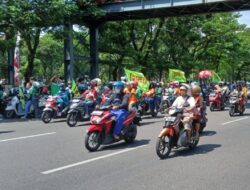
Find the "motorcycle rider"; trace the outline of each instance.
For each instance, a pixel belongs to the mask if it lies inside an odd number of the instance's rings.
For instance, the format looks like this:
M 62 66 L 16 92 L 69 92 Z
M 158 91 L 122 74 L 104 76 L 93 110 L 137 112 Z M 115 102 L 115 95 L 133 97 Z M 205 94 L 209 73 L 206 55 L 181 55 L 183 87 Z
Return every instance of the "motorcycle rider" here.
M 95 80 L 93 80 L 89 82 L 89 88 L 91 89 L 86 90 L 81 96 L 85 99 L 84 103 L 84 107 L 85 113 L 84 118 L 86 119 L 90 117 L 89 114 L 89 108 L 95 104 L 97 99 L 97 93 L 96 89 L 97 83 Z
M 27 119 L 28 114 L 30 110 L 30 108 L 32 104 L 32 99 L 31 101 L 32 97 L 32 94 L 33 92 L 31 88 L 31 83 L 27 82 L 29 83 L 26 83 L 25 90 L 26 90 L 25 97 L 26 102 L 25 107 L 25 113 L 23 117 L 20 118 L 25 119 Z
M 57 103 L 59 104 L 58 107 L 60 110 L 61 111 L 67 106 L 69 105 L 69 99 L 68 90 L 67 92 L 63 83 L 62 82 L 59 86 L 59 90 L 57 94 L 55 95 L 61 97 L 57 99 Z
M 243 101 L 238 102 L 240 103 L 241 110 L 242 109 L 246 108 L 245 107 L 245 105 L 244 94 L 242 90 L 242 86 L 239 84 L 238 83 L 235 90 L 234 88 L 234 90 L 231 94 L 232 96 L 236 96 L 240 98 L 242 98 Z
M 163 88 L 161 83 L 156 83 L 155 94 L 155 105 L 157 110 L 159 110 L 159 106 L 160 106 L 163 93 Z
M 203 115 L 204 114 L 203 109 L 204 109 L 203 106 L 203 99 L 201 95 L 201 90 L 200 86 L 196 85 L 194 85 L 191 87 L 192 95 L 195 101 L 196 109 L 197 109 L 195 114 L 194 115 L 194 119 L 193 121 L 196 133 L 196 139 L 200 138 L 199 137 L 199 133 L 200 129 L 201 118 Z
M 128 106 L 130 111 L 130 108 L 131 110 L 133 106 L 137 106 L 137 90 L 138 82 L 134 81 L 130 81 L 129 83 L 128 81 L 127 88 L 124 89 L 124 93 L 127 94 L 129 94 L 129 98 L 128 102 L 129 106 Z
M 145 97 L 146 97 L 145 100 L 149 105 L 150 107 L 151 112 L 153 113 L 155 109 L 155 100 L 154 102 L 155 94 L 155 82 L 151 82 L 149 88 L 148 92 L 144 93 Z
M 114 139 L 118 140 L 121 133 L 122 125 L 124 121 L 128 115 L 128 106 L 129 94 L 124 94 L 124 83 L 120 81 L 116 81 L 118 82 L 114 82 L 113 87 L 113 93 L 111 97 L 107 102 L 106 105 L 113 105 L 112 107 L 111 114 L 112 116 L 116 116 L 116 120 L 115 125 L 113 132 L 113 135 Z
M 186 131 L 187 139 L 187 144 L 189 144 L 190 143 L 191 135 L 192 119 L 193 115 L 193 111 L 195 107 L 195 101 L 193 97 L 188 95 L 187 93 L 188 91 L 188 86 L 184 84 L 182 84 L 180 88 L 180 96 L 177 97 L 172 106 L 172 107 L 181 108 L 185 107 L 184 110 L 183 118 L 182 123 L 183 121 L 184 130 Z M 179 133 L 179 129 L 175 128 L 176 132 Z

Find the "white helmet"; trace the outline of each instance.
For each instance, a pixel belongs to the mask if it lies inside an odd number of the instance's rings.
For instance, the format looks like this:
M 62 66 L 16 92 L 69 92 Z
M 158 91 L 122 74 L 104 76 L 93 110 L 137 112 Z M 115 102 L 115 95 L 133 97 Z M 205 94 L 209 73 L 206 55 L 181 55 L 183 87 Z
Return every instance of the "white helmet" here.
M 96 81 L 97 85 L 97 86 L 101 86 L 102 84 L 102 82 L 100 78 L 96 78 L 92 80 Z

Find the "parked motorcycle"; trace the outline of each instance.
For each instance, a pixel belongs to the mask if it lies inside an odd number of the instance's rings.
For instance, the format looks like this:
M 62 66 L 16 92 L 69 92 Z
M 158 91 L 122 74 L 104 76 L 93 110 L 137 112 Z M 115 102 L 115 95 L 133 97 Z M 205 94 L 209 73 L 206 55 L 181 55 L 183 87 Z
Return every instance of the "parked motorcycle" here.
M 229 114 L 231 117 L 235 115 L 235 113 L 239 113 L 240 115 L 244 115 L 243 114 L 245 110 L 244 101 L 242 97 L 241 96 L 237 96 L 233 95 L 231 96 L 230 97 L 229 101 L 230 105 Z
M 162 159 L 167 158 L 169 155 L 173 147 L 179 148 L 180 147 L 188 147 L 191 149 L 197 146 L 199 139 L 195 139 L 196 133 L 193 126 L 191 129 L 191 139 L 190 144 L 187 144 L 187 138 L 185 130 L 184 132 L 183 122 L 182 124 L 183 113 L 184 109 L 173 108 L 169 110 L 168 114 L 165 118 L 165 124 L 157 139 L 156 146 L 156 152 L 158 156 Z M 179 128 L 179 132 L 174 128 Z
M 16 95 L 11 97 L 9 102 L 8 102 L 4 112 L 4 117 L 8 119 L 17 117 L 21 117 L 25 115 L 25 106 L 23 107 L 18 95 Z M 31 106 L 28 114 L 29 116 L 34 115 L 34 108 L 32 104 Z
M 210 110 L 211 111 L 219 110 L 223 110 L 225 109 L 225 105 L 222 99 L 221 94 L 222 93 L 216 92 L 211 92 L 209 96 Z
M 75 98 L 77 99 L 73 99 L 70 105 L 70 106 L 67 117 L 67 122 L 68 126 L 73 127 L 76 125 L 79 120 L 84 121 L 84 120 L 88 120 L 91 118 L 86 118 L 85 115 L 86 115 L 84 107 L 85 103 L 85 101 L 81 98 Z M 95 106 L 95 104 L 92 105 L 94 106 L 90 106 L 89 109 L 89 113 L 90 113 L 94 110 Z
M 49 96 L 47 100 L 46 101 L 45 108 L 43 110 L 41 118 L 44 123 L 49 123 L 52 119 L 53 118 L 65 118 L 69 109 L 69 107 L 63 105 L 63 100 L 59 97 L 61 96 Z
M 91 115 L 91 120 L 90 118 L 91 125 L 88 127 L 87 132 L 85 138 L 85 147 L 90 151 L 96 151 L 99 147 L 100 145 L 104 145 L 111 144 L 117 142 L 121 140 L 125 140 L 127 143 L 131 143 L 135 140 L 137 133 L 137 125 L 139 124 L 140 118 L 137 117 L 137 113 L 136 109 L 131 110 L 125 121 L 123 123 L 120 139 L 118 140 L 114 139 L 112 134 L 114 126 L 115 126 L 115 116 L 111 116 L 110 106 L 104 106 L 97 110 L 93 111 Z

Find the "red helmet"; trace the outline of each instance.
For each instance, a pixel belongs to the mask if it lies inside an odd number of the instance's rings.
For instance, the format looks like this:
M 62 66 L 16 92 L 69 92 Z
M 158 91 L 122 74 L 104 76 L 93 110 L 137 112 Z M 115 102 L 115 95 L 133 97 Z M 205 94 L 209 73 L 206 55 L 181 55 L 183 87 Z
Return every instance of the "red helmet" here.
M 137 88 L 138 84 L 138 82 L 136 81 L 130 81 L 130 84 L 132 88 Z

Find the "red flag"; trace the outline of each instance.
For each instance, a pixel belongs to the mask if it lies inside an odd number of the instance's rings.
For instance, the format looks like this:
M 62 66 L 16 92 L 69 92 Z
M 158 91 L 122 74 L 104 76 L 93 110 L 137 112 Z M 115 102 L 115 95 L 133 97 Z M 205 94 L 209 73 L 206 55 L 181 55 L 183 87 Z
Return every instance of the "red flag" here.
M 15 84 L 18 85 L 20 81 L 19 71 L 20 69 L 20 57 L 19 48 L 21 37 L 20 38 L 20 33 L 18 32 L 17 36 L 16 45 L 14 53 L 14 59 L 13 63 L 14 69 L 14 76 Z

